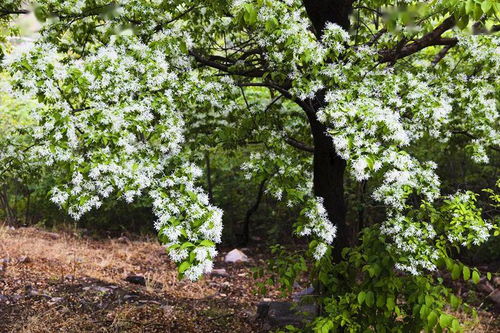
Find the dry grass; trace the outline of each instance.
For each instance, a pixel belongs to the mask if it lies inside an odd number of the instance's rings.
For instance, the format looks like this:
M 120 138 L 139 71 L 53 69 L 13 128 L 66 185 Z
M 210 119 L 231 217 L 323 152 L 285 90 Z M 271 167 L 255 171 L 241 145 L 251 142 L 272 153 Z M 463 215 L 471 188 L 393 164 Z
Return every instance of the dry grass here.
M 70 235 L 50 233 L 33 228 L 10 229 L 0 228 L 0 258 L 10 259 L 4 278 L 5 287 L 0 294 L 22 298 L 3 309 L 0 302 L 0 331 L 35 332 L 205 332 L 226 332 L 230 331 L 259 332 L 259 326 L 252 317 L 260 298 L 252 293 L 254 283 L 248 267 L 240 265 L 227 267 L 230 278 L 207 278 L 195 283 L 178 280 L 175 267 L 168 259 L 162 246 L 150 240 L 121 241 L 112 239 L 103 241 L 80 239 Z M 146 280 L 146 287 L 133 285 L 123 280 L 130 274 L 143 275 Z M 210 318 L 204 311 L 216 307 L 232 315 L 219 318 Z M 111 293 L 94 291 L 92 287 L 113 288 Z M 38 292 L 38 296 L 29 295 L 32 289 Z M 61 304 L 54 301 L 58 297 L 64 298 Z M 130 300 L 124 301 L 124 295 L 131 296 Z
M 10 259 L 6 272 L 0 274 L 0 293 L 17 299 L 6 306 L 0 302 L 0 332 L 205 332 L 261 332 L 262 328 L 253 316 L 259 297 L 253 294 L 255 283 L 248 267 L 240 265 L 226 267 L 231 276 L 227 278 L 207 278 L 195 283 L 178 280 L 176 270 L 159 244 L 150 240 L 119 240 L 113 239 L 102 241 L 83 239 L 67 234 L 55 234 L 32 228 L 10 229 L 0 224 L 0 259 Z M 468 321 L 467 332 L 487 333 L 500 332 L 500 321 L 491 313 L 479 311 L 479 318 L 476 322 L 463 313 L 456 314 Z M 146 287 L 129 284 L 123 280 L 129 274 L 144 275 L 146 282 Z M 257 265 L 260 261 L 258 253 L 250 253 Z M 277 297 L 277 291 L 272 291 L 271 298 Z M 99 288 L 112 288 L 108 293 Z M 133 296 L 127 302 L 125 296 Z M 219 261 L 215 267 L 224 265 Z

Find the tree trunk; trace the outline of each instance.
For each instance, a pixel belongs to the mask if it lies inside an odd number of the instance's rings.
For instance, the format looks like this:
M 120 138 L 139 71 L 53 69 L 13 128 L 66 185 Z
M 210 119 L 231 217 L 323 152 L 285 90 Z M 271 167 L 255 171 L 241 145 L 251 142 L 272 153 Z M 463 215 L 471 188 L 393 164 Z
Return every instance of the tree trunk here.
M 316 115 L 317 111 L 325 106 L 325 90 L 316 93 L 315 98 L 304 102 L 305 110 L 309 120 L 314 144 L 313 172 L 314 178 L 314 193 L 317 197 L 321 197 L 329 218 L 337 226 L 337 233 L 334 243 L 333 258 L 334 262 L 340 262 L 342 249 L 353 246 L 357 237 L 356 233 L 357 227 L 353 225 L 349 225 L 346 220 L 346 204 L 344 194 L 344 176 L 346 163 L 335 151 L 331 137 L 327 133 L 326 126 L 318 121 Z M 353 0 L 303 0 L 303 2 L 317 38 L 321 39 L 325 27 L 328 22 L 337 24 L 347 31 L 350 27 L 349 14 L 351 13 Z
M 248 243 L 250 239 L 250 228 L 251 216 L 257 211 L 259 207 L 264 193 L 265 187 L 265 183 L 267 180 L 267 178 L 265 178 L 260 183 L 255 203 L 247 210 L 245 217 L 243 228 L 243 233 L 241 239 L 241 246 L 246 246 Z
M 329 219 L 337 226 L 337 234 L 334 243 L 333 260 L 338 263 L 341 259 L 341 253 L 342 249 L 353 245 L 355 237 L 353 228 L 347 224 L 346 217 L 346 213 L 347 209 L 344 194 L 344 176 L 346 163 L 335 151 L 331 137 L 327 134 L 325 125 L 319 122 L 316 118 L 315 114 L 308 114 L 314 145 L 313 170 L 313 183 L 315 196 L 323 198 L 323 204 L 328 214 Z
M 208 150 L 207 150 L 205 154 L 206 170 L 207 184 L 207 188 L 209 200 L 211 202 L 213 202 L 213 193 L 212 188 L 211 173 L 210 158 L 210 154 Z

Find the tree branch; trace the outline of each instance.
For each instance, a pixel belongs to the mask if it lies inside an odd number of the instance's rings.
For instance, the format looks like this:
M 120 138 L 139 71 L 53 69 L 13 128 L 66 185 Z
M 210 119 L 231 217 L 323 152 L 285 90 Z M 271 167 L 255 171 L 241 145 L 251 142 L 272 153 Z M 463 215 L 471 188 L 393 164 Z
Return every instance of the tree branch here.
M 302 142 L 298 141 L 291 137 L 286 136 L 288 137 L 285 138 L 285 142 L 290 145 L 300 150 L 302 150 L 310 153 L 314 153 L 314 147 L 308 145 Z
M 30 11 L 25 9 L 13 10 L 6 10 L 0 9 L 0 17 L 9 16 L 7 15 L 12 15 L 29 14 L 30 12 Z
M 226 65 L 214 60 L 212 57 L 207 58 L 201 55 L 194 50 L 190 50 L 189 53 L 192 56 L 201 64 L 223 71 L 230 74 L 235 75 L 250 77 L 262 77 L 266 73 L 262 70 L 254 68 L 247 70 L 234 70 L 229 67 L 231 66 Z M 222 59 L 217 56 L 218 61 Z M 228 58 L 226 62 L 231 62 Z
M 432 62 L 433 65 L 437 65 L 437 63 L 439 63 L 453 46 L 454 45 L 447 45 L 437 54 Z
M 466 131 L 460 130 L 452 130 L 451 132 L 454 134 L 458 134 L 463 135 L 471 139 L 477 139 L 477 137 L 473 135 Z M 494 146 L 488 146 L 488 148 L 492 149 L 492 150 L 500 152 L 500 147 Z
M 394 62 L 398 59 L 411 55 L 427 47 L 439 45 L 454 46 L 459 41 L 455 38 L 444 38 L 440 36 L 455 25 L 455 21 L 453 17 L 449 17 L 431 32 L 409 44 L 402 47 L 389 50 L 381 50 L 378 54 L 382 57 L 378 60 L 382 63 L 389 62 Z

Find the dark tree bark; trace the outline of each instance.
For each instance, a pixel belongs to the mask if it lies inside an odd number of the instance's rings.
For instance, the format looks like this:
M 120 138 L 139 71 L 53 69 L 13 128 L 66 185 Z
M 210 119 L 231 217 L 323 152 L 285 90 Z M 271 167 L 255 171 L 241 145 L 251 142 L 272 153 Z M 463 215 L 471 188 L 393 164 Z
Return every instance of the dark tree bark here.
M 334 243 L 333 260 L 338 263 L 341 259 L 341 252 L 343 248 L 354 245 L 355 236 L 353 232 L 356 228 L 349 227 L 346 220 L 346 214 L 347 210 L 344 193 L 344 176 L 346 165 L 346 161 L 341 158 L 335 151 L 331 137 L 327 134 L 327 130 L 326 126 L 318 121 L 315 112 L 307 112 L 314 144 L 313 171 L 313 178 L 314 194 L 319 197 L 323 198 L 323 204 L 328 214 L 329 219 L 337 226 L 337 234 Z M 313 109 L 317 111 L 325 103 L 322 95 L 319 103 L 313 104 Z
M 250 227 L 251 217 L 258 209 L 262 200 L 263 194 L 264 194 L 265 184 L 267 180 L 268 179 L 263 179 L 260 184 L 259 187 L 255 203 L 247 211 L 245 217 L 243 228 L 243 233 L 241 239 L 241 246 L 245 246 L 248 244 L 250 237 Z
M 213 200 L 213 194 L 211 176 L 210 156 L 208 149 L 205 154 L 206 170 L 207 188 L 209 200 L 211 203 Z
M 335 23 L 337 24 L 346 30 L 348 30 L 350 26 L 349 15 L 351 13 L 353 0 L 303 0 L 305 8 L 314 28 L 316 37 L 321 38 L 322 32 L 327 22 Z
M 330 220 L 337 226 L 337 235 L 334 242 L 333 261 L 340 262 L 342 249 L 355 245 L 357 227 L 348 225 L 346 218 L 347 210 L 344 193 L 344 176 L 346 163 L 335 151 L 331 137 L 327 133 L 327 129 L 325 125 L 319 122 L 316 116 L 317 111 L 325 106 L 325 92 L 321 91 L 311 100 L 307 101 L 303 104 L 310 124 L 314 143 L 313 174 L 314 194 L 322 199 Z M 304 4 L 315 31 L 316 37 L 320 39 L 324 28 L 327 22 L 335 23 L 348 31 L 350 25 L 349 15 L 352 10 L 352 0 L 304 0 Z

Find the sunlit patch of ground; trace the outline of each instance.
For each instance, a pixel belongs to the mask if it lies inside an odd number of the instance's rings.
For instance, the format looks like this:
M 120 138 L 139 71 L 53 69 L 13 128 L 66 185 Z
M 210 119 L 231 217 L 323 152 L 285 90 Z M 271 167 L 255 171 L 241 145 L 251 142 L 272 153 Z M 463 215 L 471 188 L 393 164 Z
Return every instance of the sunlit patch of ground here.
M 168 259 L 163 248 L 154 241 L 109 240 L 99 241 L 78 238 L 62 234 L 49 233 L 33 228 L 10 230 L 3 228 L 0 232 L 0 259 L 6 262 L 4 271 L 0 272 L 0 332 L 193 332 L 262 332 L 261 326 L 254 317 L 256 305 L 261 298 L 253 293 L 255 284 L 249 266 L 259 264 L 257 256 L 251 265 L 234 265 L 228 266 L 219 261 L 215 266 L 224 266 L 230 277 L 208 277 L 196 283 L 178 280 L 175 267 Z M 146 287 L 128 283 L 123 279 L 130 274 L 143 275 L 146 280 Z
M 207 277 L 198 282 L 179 281 L 174 266 L 168 259 L 163 248 L 153 240 L 131 241 L 127 239 L 91 240 L 70 235 L 66 233 L 56 234 L 32 228 L 9 229 L 0 226 L 0 332 L 217 332 L 266 332 L 265 325 L 255 318 L 256 306 L 262 297 L 254 294 L 257 282 L 252 278 L 251 267 L 264 265 L 263 256 L 253 248 L 247 252 L 253 260 L 249 264 L 225 265 L 220 255 L 215 267 L 225 267 L 230 277 Z M 469 322 L 468 332 L 500 332 L 500 322 L 495 314 L 479 310 L 479 318 L 477 322 L 462 314 L 456 314 Z M 146 286 L 134 285 L 123 280 L 130 274 L 145 276 Z M 278 291 L 271 290 L 269 298 L 278 298 Z

